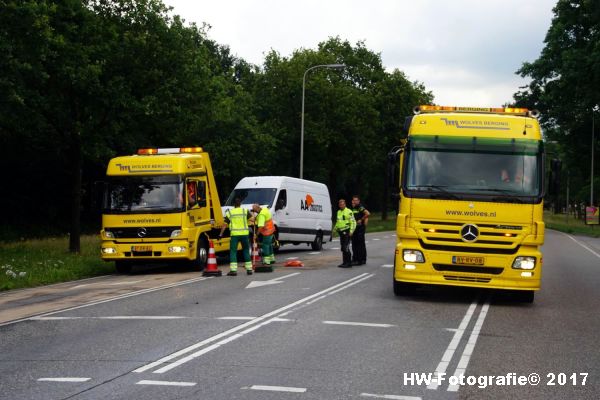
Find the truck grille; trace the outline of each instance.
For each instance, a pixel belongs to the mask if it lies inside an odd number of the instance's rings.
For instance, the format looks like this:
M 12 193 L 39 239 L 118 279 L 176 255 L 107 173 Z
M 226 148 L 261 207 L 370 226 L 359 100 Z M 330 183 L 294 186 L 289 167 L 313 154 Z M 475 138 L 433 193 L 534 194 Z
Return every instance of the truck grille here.
M 174 230 L 181 229 L 180 227 L 121 227 L 119 228 L 105 228 L 105 231 L 113 233 L 114 237 L 120 239 L 161 238 L 169 238 Z
M 454 222 L 421 220 L 415 227 L 419 234 L 420 240 L 424 248 L 436 250 L 465 251 L 485 253 L 502 254 L 513 254 L 517 252 L 520 244 L 529 232 L 525 230 L 523 226 L 494 224 L 475 224 L 479 232 L 477 239 L 472 242 L 464 242 L 461 236 L 461 230 L 466 222 Z
M 434 263 L 433 267 L 436 271 L 453 272 L 473 273 L 488 274 L 498 275 L 502 273 L 505 268 L 499 267 L 492 267 L 474 266 L 470 266 L 447 264 L 438 264 Z
M 456 281 L 472 282 L 483 283 L 489 283 L 491 280 L 491 278 L 470 277 L 459 276 L 445 275 L 444 275 L 445 280 Z

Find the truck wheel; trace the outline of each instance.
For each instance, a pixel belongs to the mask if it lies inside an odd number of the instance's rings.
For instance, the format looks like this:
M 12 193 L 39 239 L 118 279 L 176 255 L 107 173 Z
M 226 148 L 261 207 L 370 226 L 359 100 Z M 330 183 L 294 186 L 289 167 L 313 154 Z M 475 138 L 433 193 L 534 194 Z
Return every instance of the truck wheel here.
M 115 265 L 116 269 L 119 274 L 130 274 L 132 270 L 132 265 L 131 263 L 127 261 L 119 260 L 120 261 L 115 261 Z
M 207 264 L 208 260 L 209 244 L 205 238 L 202 238 L 198 241 L 196 258 L 193 263 L 194 268 L 199 271 L 203 271 Z
M 522 291 L 515 291 L 515 293 L 517 300 L 524 303 L 528 303 L 530 304 L 534 302 L 535 295 L 535 291 L 531 290 L 524 290 Z
M 322 250 L 323 246 L 323 239 L 322 232 L 318 232 L 314 240 L 311 244 L 312 248 L 312 250 L 317 251 L 318 251 Z
M 393 284 L 393 288 L 395 296 L 408 296 L 414 294 L 416 288 L 415 284 L 403 282 L 399 282 L 394 280 Z

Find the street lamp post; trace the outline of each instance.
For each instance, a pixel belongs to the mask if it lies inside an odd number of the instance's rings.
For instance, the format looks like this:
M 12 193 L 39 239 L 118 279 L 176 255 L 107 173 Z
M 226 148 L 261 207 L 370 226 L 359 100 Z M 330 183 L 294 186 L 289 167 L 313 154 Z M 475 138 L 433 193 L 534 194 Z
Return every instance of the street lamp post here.
M 599 105 L 595 105 L 592 109 L 592 131 L 591 154 L 591 170 L 590 203 L 590 207 L 593 207 L 594 203 L 594 154 L 595 140 L 594 117 L 594 113 L 599 110 Z
M 322 68 L 341 69 L 345 68 L 345 64 L 327 64 L 323 65 L 318 65 L 310 67 L 305 71 L 303 76 L 302 93 L 302 100 L 301 123 L 301 133 L 300 156 L 300 167 L 299 178 L 303 180 L 303 167 L 304 145 L 304 121 L 305 99 L 305 85 L 307 73 L 313 69 Z

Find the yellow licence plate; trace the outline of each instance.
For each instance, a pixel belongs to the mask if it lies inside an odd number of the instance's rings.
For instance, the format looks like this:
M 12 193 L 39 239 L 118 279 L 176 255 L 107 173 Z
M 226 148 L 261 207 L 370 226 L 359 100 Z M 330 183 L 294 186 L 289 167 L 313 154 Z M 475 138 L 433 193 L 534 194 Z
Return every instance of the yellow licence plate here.
M 150 246 L 132 246 L 131 250 L 134 252 L 147 252 L 152 251 L 152 247 Z
M 484 265 L 485 261 L 484 257 L 462 256 L 452 256 L 452 262 L 453 264 L 474 265 Z

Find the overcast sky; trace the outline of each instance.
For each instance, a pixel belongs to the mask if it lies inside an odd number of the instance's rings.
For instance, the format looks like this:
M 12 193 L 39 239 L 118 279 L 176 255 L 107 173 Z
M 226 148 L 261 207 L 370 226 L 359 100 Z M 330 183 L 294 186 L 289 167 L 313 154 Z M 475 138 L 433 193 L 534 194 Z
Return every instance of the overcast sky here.
M 174 7 L 173 13 L 181 15 L 187 22 L 206 23 L 210 25 L 209 37 L 221 44 L 230 46 L 232 53 L 254 64 L 262 65 L 265 53 L 272 49 L 287 57 L 298 48 L 316 48 L 317 44 L 335 35 L 354 44 L 363 39 L 368 49 L 380 53 L 385 67 L 390 71 L 397 68 L 406 73 L 410 80 L 423 82 L 428 90 L 433 92 L 436 104 L 474 106 L 499 106 L 512 100 L 512 94 L 527 82 L 514 74 L 523 62 L 537 59 L 543 46 L 543 40 L 551 22 L 554 0 L 372 0 L 306 0 L 302 1 L 272 0 L 165 0 L 166 4 Z

